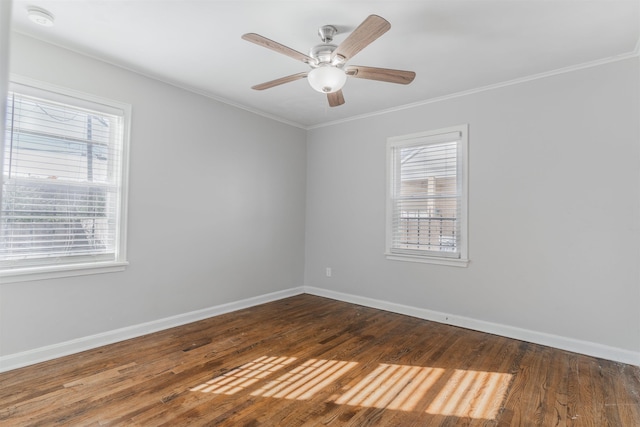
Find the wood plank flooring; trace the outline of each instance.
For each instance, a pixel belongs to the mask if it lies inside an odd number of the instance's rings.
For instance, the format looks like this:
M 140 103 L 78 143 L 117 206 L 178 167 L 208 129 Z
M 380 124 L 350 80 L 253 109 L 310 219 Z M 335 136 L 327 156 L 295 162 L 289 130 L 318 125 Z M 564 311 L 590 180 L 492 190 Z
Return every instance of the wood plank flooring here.
M 640 426 L 640 368 L 368 308 L 309 295 L 300 295 L 5 373 L 0 374 L 0 426 L 218 426 L 616 426 L 629 427 Z

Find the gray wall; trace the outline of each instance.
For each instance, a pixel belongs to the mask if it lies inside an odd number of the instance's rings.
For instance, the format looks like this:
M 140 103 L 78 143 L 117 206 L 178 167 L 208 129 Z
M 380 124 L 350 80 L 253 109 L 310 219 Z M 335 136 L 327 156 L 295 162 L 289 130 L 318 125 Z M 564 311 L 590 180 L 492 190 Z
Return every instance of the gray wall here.
M 303 278 L 306 155 L 304 130 L 285 125 L 177 88 L 24 36 L 12 34 L 11 72 L 50 83 L 132 104 L 128 255 L 131 266 L 124 272 L 0 285 L 0 355 L 15 353 L 294 287 L 302 286 Z
M 307 139 L 307 208 L 305 285 L 325 290 L 439 312 L 529 331 L 640 352 L 640 313 L 639 152 L 638 59 L 634 58 L 450 99 L 382 115 L 310 130 Z M 442 128 L 469 123 L 469 230 L 469 268 L 460 268 L 385 260 L 385 142 L 388 137 Z M 332 267 L 332 278 L 325 277 L 325 267 Z
M 13 35 L 11 71 L 20 75 L 133 104 L 129 214 L 129 267 L 126 272 L 0 285 L 0 356 L 15 354 L 253 297 L 300 287 L 396 304 L 625 350 L 640 353 L 640 232 L 639 65 L 635 58 L 307 131 L 294 128 L 30 38 Z M 469 268 L 463 268 L 389 261 L 384 258 L 385 138 L 469 123 L 470 175 Z M 325 278 L 325 267 L 333 268 L 333 277 Z

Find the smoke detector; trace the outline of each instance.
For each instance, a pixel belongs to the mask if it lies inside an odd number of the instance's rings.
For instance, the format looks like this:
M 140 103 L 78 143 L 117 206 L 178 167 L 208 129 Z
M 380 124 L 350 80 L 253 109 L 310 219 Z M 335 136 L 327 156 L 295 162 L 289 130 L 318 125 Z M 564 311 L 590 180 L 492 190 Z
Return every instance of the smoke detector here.
M 44 9 L 32 6 L 27 9 L 29 19 L 33 22 L 37 24 L 42 26 L 49 27 L 53 26 L 54 22 L 54 17 L 51 13 Z

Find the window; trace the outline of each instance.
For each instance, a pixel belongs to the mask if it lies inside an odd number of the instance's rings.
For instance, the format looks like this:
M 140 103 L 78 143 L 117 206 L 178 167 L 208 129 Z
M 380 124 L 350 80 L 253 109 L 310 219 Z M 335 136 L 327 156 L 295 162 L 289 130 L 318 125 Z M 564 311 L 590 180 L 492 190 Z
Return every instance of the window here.
M 467 249 L 467 125 L 434 131 L 389 138 L 387 144 L 388 166 L 387 215 L 387 259 L 466 266 L 468 262 Z
M 53 89 L 40 83 L 21 80 L 10 84 L 7 102 L 6 130 L 2 153 L 2 204 L 0 214 L 0 276 L 5 282 L 9 276 L 14 281 L 122 270 L 126 264 L 126 189 L 129 106 L 58 88 Z

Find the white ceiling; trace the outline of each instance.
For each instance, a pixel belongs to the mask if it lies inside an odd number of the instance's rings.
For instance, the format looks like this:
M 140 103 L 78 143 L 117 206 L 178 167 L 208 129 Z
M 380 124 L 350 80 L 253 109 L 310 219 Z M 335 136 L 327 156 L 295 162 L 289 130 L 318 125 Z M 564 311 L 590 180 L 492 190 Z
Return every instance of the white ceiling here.
M 13 0 L 13 29 L 203 94 L 306 128 L 528 77 L 638 53 L 640 9 L 638 0 L 467 0 L 314 1 L 310 0 L 283 1 L 263 0 L 248 1 L 186 0 Z M 380 15 L 391 23 L 391 29 L 350 60 L 348 64 L 411 70 L 418 75 L 409 86 L 350 78 L 344 88 L 345 105 L 329 108 L 325 95 L 311 89 L 304 79 L 262 91 L 251 90 L 252 85 L 308 70 L 306 64 L 240 39 L 243 33 L 255 32 L 304 53 L 320 42 L 316 29 L 325 24 L 337 26 L 341 33 L 333 40 L 337 45 L 370 14 Z M 39 27 L 28 20 L 26 10 L 31 4 L 48 10 L 56 16 L 54 27 Z

